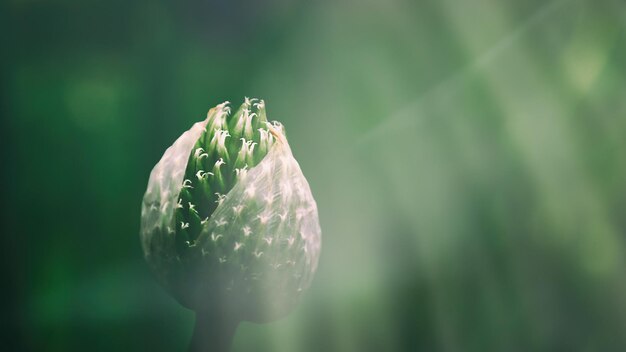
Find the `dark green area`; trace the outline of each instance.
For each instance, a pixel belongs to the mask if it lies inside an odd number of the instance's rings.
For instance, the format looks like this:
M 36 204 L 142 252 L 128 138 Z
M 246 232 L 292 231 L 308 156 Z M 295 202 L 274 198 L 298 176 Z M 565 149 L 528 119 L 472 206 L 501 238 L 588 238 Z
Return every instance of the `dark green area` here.
M 176 228 L 176 242 L 179 253 L 185 250 L 195 242 L 203 226 L 203 221 L 207 221 L 224 197 L 232 188 L 239 178 L 237 172 L 246 171 L 255 166 L 261 161 L 267 152 L 267 142 L 263 151 L 260 147 L 261 141 L 259 129 L 263 128 L 267 132 L 267 120 L 264 110 L 257 109 L 251 104 L 258 103 L 257 99 L 248 105 L 243 104 L 237 109 L 227 106 L 228 112 L 226 117 L 215 117 L 219 110 L 211 110 L 207 116 L 208 120 L 205 130 L 196 143 L 189 157 L 184 178 L 184 184 L 179 197 L 182 206 L 175 210 L 175 225 L 183 223 L 189 225 L 186 229 Z M 248 117 L 243 117 L 244 110 L 248 110 L 247 116 L 254 114 L 250 119 L 249 128 L 245 125 L 237 126 L 241 118 L 244 122 Z M 218 131 L 228 131 L 221 135 L 225 142 L 220 145 Z M 220 128 L 214 127 L 216 118 L 224 123 Z M 252 134 L 246 136 L 246 127 Z M 244 148 L 245 143 L 253 144 Z M 249 155 L 245 150 L 253 150 Z
M 140 203 L 153 165 L 180 134 L 205 117 L 208 109 L 225 100 L 239 103 L 245 96 L 265 98 L 268 119 L 281 121 L 318 204 L 323 237 L 318 275 L 298 308 L 285 320 L 267 325 L 243 324 L 235 334 L 234 351 L 623 351 L 626 347 L 626 22 L 623 0 L 491 1 L 241 1 L 73 1 L 8 0 L 0 5 L 0 55 L 3 274 L 2 344 L 9 350 L 82 351 L 140 350 L 167 351 L 186 349 L 193 325 L 193 313 L 181 307 L 159 287 L 143 260 L 139 240 Z

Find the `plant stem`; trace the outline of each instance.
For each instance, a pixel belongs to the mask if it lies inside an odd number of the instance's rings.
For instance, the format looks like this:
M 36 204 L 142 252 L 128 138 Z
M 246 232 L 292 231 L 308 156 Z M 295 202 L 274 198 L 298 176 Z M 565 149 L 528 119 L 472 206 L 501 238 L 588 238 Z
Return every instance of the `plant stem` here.
M 205 311 L 198 311 L 196 314 L 196 320 L 193 334 L 189 348 L 189 352 L 228 352 L 232 344 L 235 332 L 239 323 L 238 319 Z

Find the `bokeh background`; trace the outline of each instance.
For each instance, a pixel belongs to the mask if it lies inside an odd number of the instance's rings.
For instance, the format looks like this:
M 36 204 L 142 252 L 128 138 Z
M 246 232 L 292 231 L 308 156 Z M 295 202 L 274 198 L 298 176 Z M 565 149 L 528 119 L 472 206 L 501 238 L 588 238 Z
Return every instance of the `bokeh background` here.
M 181 307 L 156 284 L 142 258 L 138 234 L 141 200 L 151 170 L 167 147 L 213 106 L 225 100 L 240 102 L 246 96 L 265 98 L 269 117 L 284 122 L 295 153 L 318 201 L 323 237 L 319 271 L 308 294 L 290 317 L 268 325 L 242 324 L 236 335 L 233 351 L 626 351 L 626 3 L 616 0 L 437 1 L 433 0 L 245 1 L 8 0 L 0 4 L 2 121 L 2 302 L 2 344 L 10 350 L 67 351 L 185 351 L 192 330 L 193 313 Z

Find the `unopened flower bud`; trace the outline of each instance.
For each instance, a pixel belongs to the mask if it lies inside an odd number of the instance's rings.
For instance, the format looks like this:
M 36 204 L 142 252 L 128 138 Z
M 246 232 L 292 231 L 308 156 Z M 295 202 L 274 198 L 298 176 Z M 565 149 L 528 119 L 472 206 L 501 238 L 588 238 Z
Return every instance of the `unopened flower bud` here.
M 258 322 L 271 320 L 286 314 L 294 307 L 302 293 L 310 284 L 318 262 L 321 238 L 317 207 L 307 181 L 293 156 L 281 123 L 266 121 L 265 102 L 248 98 L 233 114 L 227 102 L 211 108 L 205 120 L 195 124 L 170 146 L 152 171 L 142 205 L 141 240 L 145 258 L 161 283 L 182 305 L 197 311 L 219 310 L 239 319 Z

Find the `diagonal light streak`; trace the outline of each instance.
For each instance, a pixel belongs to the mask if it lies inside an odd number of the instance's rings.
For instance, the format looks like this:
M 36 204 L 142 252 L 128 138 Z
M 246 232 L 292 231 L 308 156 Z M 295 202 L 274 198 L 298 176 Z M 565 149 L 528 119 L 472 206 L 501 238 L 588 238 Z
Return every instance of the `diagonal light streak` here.
M 351 153 L 357 152 L 362 147 L 368 146 L 370 142 L 381 136 L 402 126 L 407 122 L 411 122 L 410 118 L 415 116 L 415 111 L 426 101 L 435 96 L 444 92 L 452 91 L 456 87 L 462 82 L 478 72 L 495 60 L 504 52 L 514 45 L 532 29 L 557 11 L 572 0 L 554 0 L 546 4 L 536 11 L 518 27 L 480 55 L 472 62 L 441 81 L 412 102 L 390 115 L 390 117 L 356 139 L 353 146 L 350 150 Z

